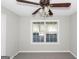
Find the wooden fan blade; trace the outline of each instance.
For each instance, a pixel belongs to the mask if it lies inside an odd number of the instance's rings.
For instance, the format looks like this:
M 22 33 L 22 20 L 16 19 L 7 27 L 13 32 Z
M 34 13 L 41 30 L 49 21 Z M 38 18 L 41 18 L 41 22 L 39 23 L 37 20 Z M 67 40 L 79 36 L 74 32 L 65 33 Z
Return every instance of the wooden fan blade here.
M 39 8 L 34 12 L 33 11 L 32 15 L 36 14 L 41 8 Z
M 17 0 L 15 1 L 26 3 L 37 5 L 41 5 L 39 3 L 27 1 L 25 0 Z
M 49 5 L 51 6 L 49 7 L 68 7 L 72 4 L 70 3 L 54 3 Z
M 49 15 L 53 15 L 52 11 L 49 9 Z

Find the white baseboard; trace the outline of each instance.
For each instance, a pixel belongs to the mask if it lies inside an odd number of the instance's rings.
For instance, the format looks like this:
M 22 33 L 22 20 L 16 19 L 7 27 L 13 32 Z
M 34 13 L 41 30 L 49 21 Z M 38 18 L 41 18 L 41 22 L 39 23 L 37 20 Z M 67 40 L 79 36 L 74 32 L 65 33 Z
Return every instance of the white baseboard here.
M 63 52 L 67 53 L 71 51 L 19 51 L 19 53 L 61 53 L 59 52 L 63 53 L 65 53 Z
M 18 51 L 15 55 L 10 57 L 10 59 L 13 59 L 15 56 L 19 54 L 19 53 Z
M 76 59 L 77 57 L 74 53 L 70 51 L 71 55 L 72 54 Z

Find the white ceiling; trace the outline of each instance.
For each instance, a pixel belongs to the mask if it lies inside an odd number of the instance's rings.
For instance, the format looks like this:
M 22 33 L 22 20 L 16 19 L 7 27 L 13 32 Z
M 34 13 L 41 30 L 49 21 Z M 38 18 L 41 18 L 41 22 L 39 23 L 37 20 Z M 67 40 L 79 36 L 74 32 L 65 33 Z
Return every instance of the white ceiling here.
M 19 3 L 15 1 L 17 0 L 2 0 L 1 2 L 3 7 L 4 7 L 12 11 L 18 15 L 21 16 L 26 16 L 30 15 L 28 16 L 32 15 L 32 11 L 33 13 L 37 8 L 41 7 L 39 6 L 29 4 Z M 75 12 L 76 12 L 77 8 L 76 3 L 77 5 L 77 1 L 75 0 L 50 0 L 51 3 L 59 3 L 60 2 L 61 3 L 66 2 L 70 2 L 71 4 L 72 5 L 68 8 L 51 8 L 51 9 L 55 16 L 66 16 L 70 15 Z M 40 0 L 30 0 L 28 1 L 38 2 L 38 4 Z

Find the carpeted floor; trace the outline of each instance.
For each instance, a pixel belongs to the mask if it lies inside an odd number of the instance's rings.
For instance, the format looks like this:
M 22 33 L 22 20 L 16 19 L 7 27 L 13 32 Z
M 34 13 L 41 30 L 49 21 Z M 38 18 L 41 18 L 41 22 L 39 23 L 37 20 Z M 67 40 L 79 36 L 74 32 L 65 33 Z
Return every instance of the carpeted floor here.
M 1 59 L 10 59 L 10 57 L 8 56 L 1 56 Z
M 77 59 L 75 58 L 74 57 L 72 54 L 68 53 L 19 53 L 18 55 L 13 58 L 16 59 Z

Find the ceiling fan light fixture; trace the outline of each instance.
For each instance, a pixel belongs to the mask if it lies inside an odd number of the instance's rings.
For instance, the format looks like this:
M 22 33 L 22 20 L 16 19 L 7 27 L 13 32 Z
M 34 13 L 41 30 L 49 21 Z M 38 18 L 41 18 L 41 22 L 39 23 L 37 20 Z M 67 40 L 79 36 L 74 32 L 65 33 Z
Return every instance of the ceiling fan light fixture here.
M 49 9 L 50 8 L 46 7 L 45 6 L 44 11 L 47 16 L 49 13 L 49 11 L 48 13 Z
M 45 6 L 43 10 L 43 7 L 39 12 L 41 16 L 46 17 L 44 16 L 49 16 L 49 8 L 50 10 L 49 6 Z
M 49 11 L 50 7 L 49 6 L 45 6 L 44 12 L 45 14 L 45 16 L 49 16 Z
M 44 17 L 45 14 L 44 9 L 40 9 L 39 14 Z

